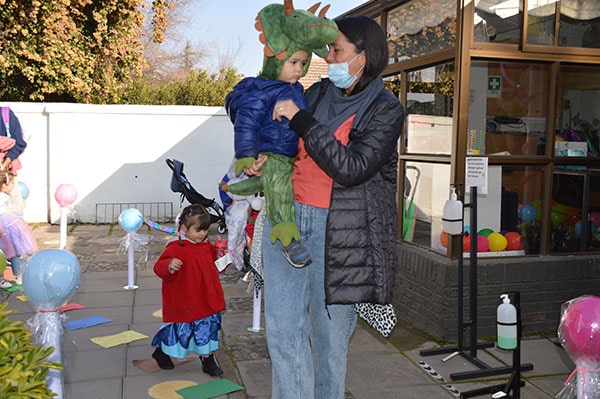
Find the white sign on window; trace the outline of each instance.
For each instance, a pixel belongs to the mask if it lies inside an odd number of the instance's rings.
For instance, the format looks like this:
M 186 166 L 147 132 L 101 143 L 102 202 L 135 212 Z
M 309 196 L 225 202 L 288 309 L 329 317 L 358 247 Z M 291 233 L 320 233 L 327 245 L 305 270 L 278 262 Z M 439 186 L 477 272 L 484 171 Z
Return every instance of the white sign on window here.
M 487 184 L 488 170 L 488 157 L 466 157 L 466 174 L 465 178 L 466 192 L 470 192 L 470 187 L 477 187 L 477 193 L 479 194 L 486 195 L 488 190 Z

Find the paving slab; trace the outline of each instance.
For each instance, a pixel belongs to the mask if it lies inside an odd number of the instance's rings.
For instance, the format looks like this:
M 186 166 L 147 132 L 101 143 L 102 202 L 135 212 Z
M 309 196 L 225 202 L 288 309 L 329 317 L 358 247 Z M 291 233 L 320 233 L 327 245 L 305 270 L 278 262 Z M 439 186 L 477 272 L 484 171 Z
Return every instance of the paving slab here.
M 180 365 L 173 370 L 163 370 L 150 374 L 134 366 L 133 359 L 151 359 L 151 339 L 161 324 L 161 282 L 153 273 L 152 266 L 171 237 L 163 233 L 140 228 L 151 237 L 147 247 L 148 260 L 133 267 L 136 289 L 127 289 L 129 275 L 127 254 L 117 254 L 118 242 L 126 235 L 118 226 L 102 225 L 74 225 L 68 230 L 67 249 L 78 257 L 82 270 L 82 278 L 77 291 L 69 301 L 81 304 L 86 308 L 64 312 L 64 321 L 99 315 L 111 319 L 110 323 L 74 330 L 64 330 L 61 352 L 64 358 L 64 399 L 172 399 L 177 388 L 209 381 L 214 378 L 202 373 L 199 359 Z M 346 392 L 345 399 L 430 399 L 457 398 L 466 393 L 506 384 L 509 374 L 454 381 L 453 375 L 480 369 L 461 354 L 443 362 L 446 355 L 423 356 L 421 351 L 441 346 L 428 338 L 427 334 L 400 322 L 390 337 L 383 337 L 360 319 L 350 342 Z M 216 356 L 224 372 L 223 377 L 244 386 L 245 390 L 226 395 L 227 399 L 270 399 L 271 367 L 266 340 L 263 309 L 261 305 L 260 332 L 249 331 L 253 324 L 254 288 L 244 279 L 245 274 L 230 266 L 224 274 L 220 275 L 228 308 L 223 314 L 221 344 Z M 520 393 L 523 399 L 547 399 L 555 397 L 575 366 L 554 337 L 524 339 L 521 344 L 521 361 L 533 364 L 534 370 L 522 372 L 521 377 L 525 384 Z M 107 349 L 91 342 L 90 338 L 115 334 L 130 329 L 149 337 Z M 8 301 L 10 308 L 18 311 L 10 318 L 26 322 L 36 314 L 32 304 L 18 299 L 24 292 L 7 293 L 1 289 L 0 299 Z M 477 359 L 491 368 L 512 366 L 512 353 L 491 347 L 477 350 Z M 40 248 L 58 248 L 59 225 L 35 225 L 34 232 Z M 136 260 L 143 254 L 136 250 Z

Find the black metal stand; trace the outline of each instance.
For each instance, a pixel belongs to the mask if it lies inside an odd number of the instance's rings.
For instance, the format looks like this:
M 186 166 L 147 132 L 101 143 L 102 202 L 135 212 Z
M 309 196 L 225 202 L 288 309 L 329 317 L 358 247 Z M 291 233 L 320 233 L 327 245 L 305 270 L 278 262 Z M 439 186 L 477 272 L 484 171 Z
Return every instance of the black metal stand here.
M 511 373 L 515 367 L 502 367 L 492 368 L 484 362 L 477 358 L 477 350 L 494 346 L 494 342 L 478 343 L 477 330 L 477 288 L 478 284 L 477 273 L 477 187 L 470 187 L 471 199 L 469 204 L 463 202 L 463 220 L 464 218 L 464 208 L 471 208 L 470 215 L 470 225 L 471 231 L 470 238 L 469 281 L 469 312 L 470 320 L 464 320 L 464 262 L 462 238 L 459 242 L 458 273 L 458 307 L 458 339 L 457 346 L 445 347 L 419 351 L 421 356 L 430 356 L 450 353 L 450 355 L 441 360 L 445 362 L 458 354 L 480 369 L 449 374 L 452 380 L 463 380 Z M 532 364 L 521 365 L 519 360 L 519 372 L 534 369 Z M 466 348 L 464 333 L 467 328 L 469 329 L 469 344 Z M 462 396 L 468 392 L 461 394 L 461 398 L 470 396 Z
M 522 370 L 520 348 L 522 329 L 520 305 L 520 292 L 513 292 L 508 294 L 512 304 L 517 308 L 517 346 L 513 351 L 512 367 L 511 370 L 512 372 L 506 384 L 495 385 L 490 387 L 477 389 L 461 393 L 461 398 L 467 398 L 479 396 L 487 394 L 493 394 L 492 398 L 515 399 L 520 399 L 520 388 L 524 386 L 525 382 L 520 379 L 520 375 Z

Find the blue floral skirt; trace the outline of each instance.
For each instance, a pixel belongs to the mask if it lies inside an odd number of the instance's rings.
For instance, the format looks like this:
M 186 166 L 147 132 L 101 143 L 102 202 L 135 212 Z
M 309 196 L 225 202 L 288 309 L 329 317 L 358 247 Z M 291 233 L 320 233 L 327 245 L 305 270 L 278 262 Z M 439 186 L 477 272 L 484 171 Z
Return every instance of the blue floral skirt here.
M 151 346 L 156 347 L 160 346 L 164 353 L 174 358 L 183 359 L 187 357 L 190 352 L 200 355 L 207 355 L 217 350 L 219 342 L 221 325 L 221 311 L 210 316 L 193 322 L 179 323 L 171 323 L 163 324 L 153 338 Z

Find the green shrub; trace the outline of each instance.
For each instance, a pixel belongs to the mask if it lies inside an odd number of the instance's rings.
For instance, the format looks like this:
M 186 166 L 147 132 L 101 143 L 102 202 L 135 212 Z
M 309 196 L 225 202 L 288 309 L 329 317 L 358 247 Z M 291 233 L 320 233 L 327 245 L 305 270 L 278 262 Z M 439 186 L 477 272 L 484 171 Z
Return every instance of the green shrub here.
M 8 303 L 4 302 L 0 306 L 0 398 L 20 398 L 41 399 L 52 398 L 57 395 L 49 390 L 46 382 L 46 378 L 50 369 L 62 370 L 63 366 L 57 363 L 44 360 L 54 351 L 54 347 L 34 346 L 32 339 L 32 335 L 23 322 L 9 320 L 8 315 L 15 313 L 15 310 L 6 310 Z
M 162 84 L 149 84 L 144 78 L 140 78 L 124 89 L 121 95 L 120 103 L 127 104 L 170 105 L 220 106 L 224 105 L 225 97 L 240 80 L 243 76 L 238 74 L 235 68 L 222 69 L 218 74 L 211 74 L 203 70 L 191 70 L 184 80 L 178 80 Z

